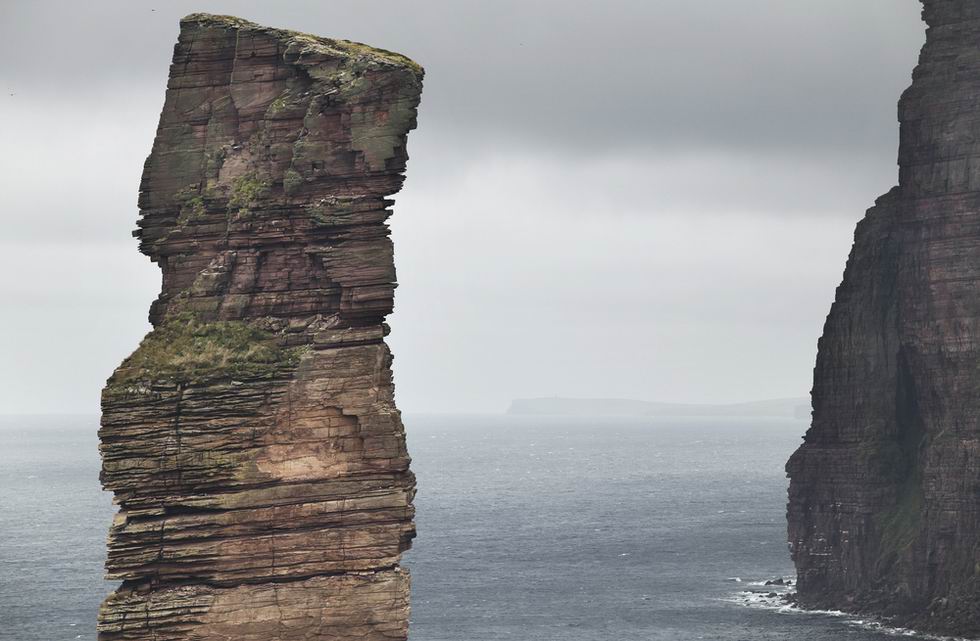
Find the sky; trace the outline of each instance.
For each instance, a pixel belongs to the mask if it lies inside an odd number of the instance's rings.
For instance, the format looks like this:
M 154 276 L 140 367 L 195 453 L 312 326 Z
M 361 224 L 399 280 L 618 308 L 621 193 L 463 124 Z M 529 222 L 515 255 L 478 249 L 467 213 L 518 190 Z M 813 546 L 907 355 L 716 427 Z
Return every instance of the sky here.
M 399 282 L 391 323 L 397 403 L 406 412 L 501 412 L 513 398 L 546 396 L 631 398 L 651 401 L 725 403 L 808 394 L 818 338 L 843 270 L 856 221 L 897 180 L 897 99 L 909 81 L 924 35 L 918 0 L 827 0 L 817 3 L 776 0 L 610 0 L 577 2 L 533 0 L 293 1 L 8 0 L 0 4 L 0 176 L 0 413 L 96 413 L 104 380 L 147 332 L 146 310 L 159 291 L 159 271 L 135 246 L 139 177 L 155 133 L 180 16 L 199 11 L 236 15 L 269 25 L 359 41 L 407 54 L 427 68 L 418 129 L 409 136 L 408 178 L 391 219 Z

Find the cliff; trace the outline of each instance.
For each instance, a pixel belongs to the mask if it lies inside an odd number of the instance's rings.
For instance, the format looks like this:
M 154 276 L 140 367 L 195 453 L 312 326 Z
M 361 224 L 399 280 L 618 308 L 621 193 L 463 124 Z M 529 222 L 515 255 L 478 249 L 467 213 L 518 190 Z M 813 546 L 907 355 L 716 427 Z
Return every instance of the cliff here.
M 900 100 L 899 185 L 877 201 L 857 227 L 854 245 L 819 345 L 813 385 L 813 421 L 801 447 L 789 461 L 788 535 L 798 573 L 798 600 L 807 606 L 884 614 L 903 624 L 949 633 L 980 635 L 980 422 L 980 65 L 980 4 L 970 0 L 924 0 L 927 37 L 911 86 Z
M 415 491 L 400 415 L 395 406 L 384 318 L 392 310 L 395 275 L 387 219 L 406 166 L 406 133 L 415 126 L 423 70 L 405 57 L 355 43 L 262 27 L 236 18 L 195 14 L 182 20 L 161 119 L 140 187 L 139 246 L 162 270 L 162 292 L 149 311 L 153 330 L 110 378 L 102 396 L 102 481 L 120 507 L 108 537 L 107 577 L 123 583 L 101 606 L 98 629 L 100 641 L 163 639 L 259 641 L 321 638 L 393 641 L 407 638 L 409 578 L 398 562 L 414 535 L 412 499 Z

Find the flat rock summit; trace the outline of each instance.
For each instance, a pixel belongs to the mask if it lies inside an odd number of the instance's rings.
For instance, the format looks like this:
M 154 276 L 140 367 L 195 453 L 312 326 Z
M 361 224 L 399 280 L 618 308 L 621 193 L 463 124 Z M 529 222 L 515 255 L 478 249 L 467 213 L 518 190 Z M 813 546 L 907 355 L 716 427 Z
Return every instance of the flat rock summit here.
M 415 490 L 400 415 L 393 401 L 392 357 L 384 341 L 396 283 L 387 220 L 406 167 L 406 135 L 415 126 L 423 73 L 419 65 L 400 55 L 355 43 L 264 27 L 232 17 L 195 14 L 182 20 L 160 122 L 140 187 L 139 246 L 162 270 L 162 291 L 149 312 L 154 329 L 110 377 L 102 395 L 102 481 L 120 507 L 108 538 L 107 577 L 123 583 L 101 606 L 98 628 L 100 641 L 199 640 L 251 641 L 324 639 L 370 641 L 407 639 L 410 577 L 398 564 L 415 534 L 412 501 Z
M 980 636 L 980 331 L 980 3 L 973 0 L 924 0 L 927 38 L 911 85 L 900 100 L 899 184 L 874 205 L 857 227 L 854 245 L 819 345 L 813 388 L 813 421 L 803 444 L 789 462 L 789 542 L 798 573 L 798 599 L 807 606 L 887 615 L 897 623 L 931 631 Z

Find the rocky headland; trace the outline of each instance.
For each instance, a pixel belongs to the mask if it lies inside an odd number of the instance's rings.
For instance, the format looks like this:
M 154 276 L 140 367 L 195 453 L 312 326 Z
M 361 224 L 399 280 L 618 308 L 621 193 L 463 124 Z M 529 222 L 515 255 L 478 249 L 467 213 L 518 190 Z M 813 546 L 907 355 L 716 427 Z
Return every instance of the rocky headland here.
M 854 245 L 819 345 L 814 377 L 812 426 L 786 467 L 790 477 L 788 512 L 790 549 L 798 571 L 798 600 L 806 606 L 877 614 L 918 629 L 968 636 L 980 636 L 980 353 L 980 4 L 975 0 L 923 0 L 927 35 L 911 85 L 900 100 L 899 185 L 880 198 L 857 227 Z
M 102 396 L 102 481 L 120 507 L 108 538 L 107 576 L 122 584 L 101 606 L 98 628 L 100 641 L 192 640 L 259 641 L 325 639 L 371 641 L 407 639 L 410 577 L 398 564 L 414 535 L 412 499 L 415 491 L 400 415 L 394 403 L 385 317 L 392 310 L 395 275 L 387 219 L 406 166 L 406 137 L 415 124 L 423 71 L 404 56 L 351 42 L 262 27 L 233 17 L 194 14 L 182 20 L 160 122 L 140 187 L 139 246 L 162 270 L 162 292 L 149 311 L 153 330 L 111 376 Z

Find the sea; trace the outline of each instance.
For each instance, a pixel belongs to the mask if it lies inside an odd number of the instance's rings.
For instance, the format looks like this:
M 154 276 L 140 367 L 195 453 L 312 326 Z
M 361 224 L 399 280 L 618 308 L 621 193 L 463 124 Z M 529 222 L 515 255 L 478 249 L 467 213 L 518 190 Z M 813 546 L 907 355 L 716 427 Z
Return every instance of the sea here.
M 762 418 L 602 418 L 487 415 L 404 416 L 419 489 L 416 501 L 419 538 L 404 559 L 413 576 L 412 641 L 684 641 L 688 640 L 745 641 L 865 641 L 911 637 L 911 633 L 839 613 L 801 612 L 772 597 L 793 589 L 763 585 L 778 578 L 793 580 L 785 533 L 786 480 L 782 465 L 799 443 L 807 425 L 799 420 Z M 12 641 L 94 641 L 97 606 L 114 585 L 102 580 L 105 536 L 114 508 L 98 482 L 97 417 L 0 417 L 0 639 Z

